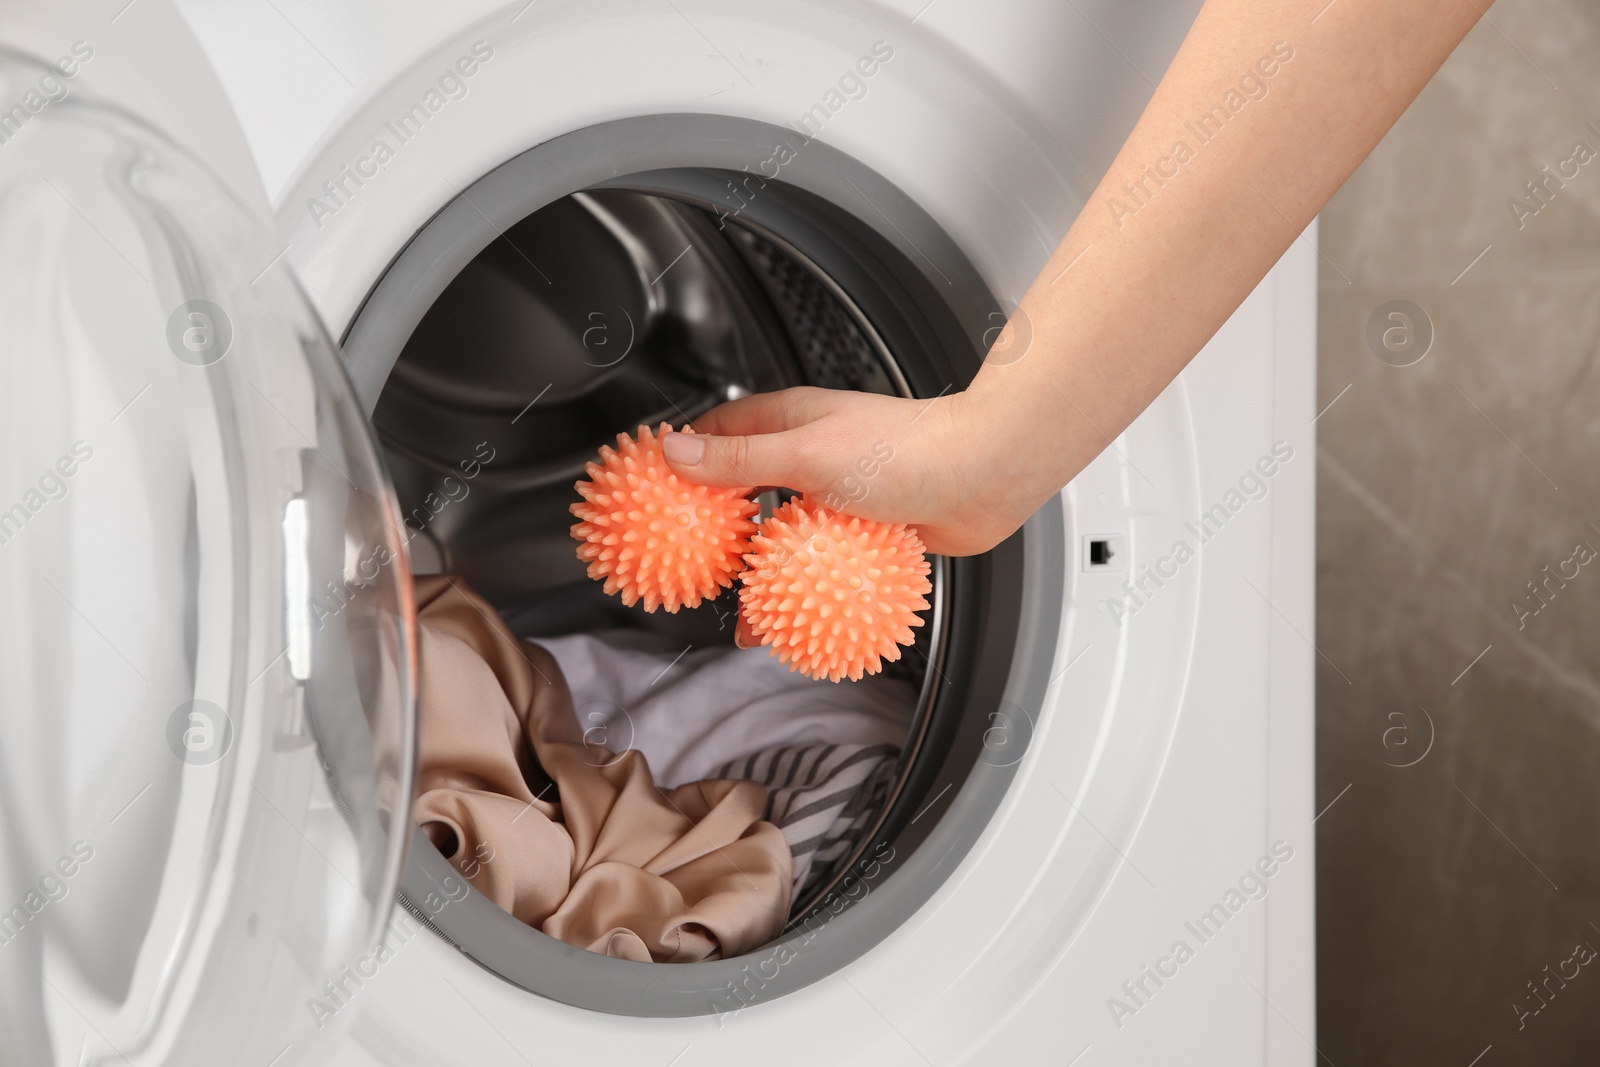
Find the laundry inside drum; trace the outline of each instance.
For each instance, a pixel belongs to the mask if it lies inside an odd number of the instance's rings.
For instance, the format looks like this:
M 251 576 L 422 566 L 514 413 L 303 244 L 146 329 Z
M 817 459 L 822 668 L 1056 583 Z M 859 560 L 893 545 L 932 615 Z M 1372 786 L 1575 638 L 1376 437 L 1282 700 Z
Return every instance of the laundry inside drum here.
M 764 649 L 735 649 L 736 590 L 675 614 L 625 606 L 586 575 L 570 533 L 575 482 L 601 447 L 642 426 L 683 425 L 728 399 L 799 385 L 912 395 L 895 355 L 848 292 L 779 234 L 674 197 L 626 189 L 591 189 L 549 203 L 494 239 L 442 292 L 403 348 L 373 414 L 408 529 L 422 622 L 423 724 L 418 813 L 430 840 L 474 886 L 526 922 L 572 944 L 630 958 L 689 962 L 756 949 L 824 900 L 882 832 L 927 736 L 946 626 L 945 561 L 935 559 L 933 592 L 913 649 L 863 682 L 820 683 L 789 672 Z M 643 900 L 671 920 L 659 929 L 633 930 Z M 765 492 L 764 512 L 781 498 Z

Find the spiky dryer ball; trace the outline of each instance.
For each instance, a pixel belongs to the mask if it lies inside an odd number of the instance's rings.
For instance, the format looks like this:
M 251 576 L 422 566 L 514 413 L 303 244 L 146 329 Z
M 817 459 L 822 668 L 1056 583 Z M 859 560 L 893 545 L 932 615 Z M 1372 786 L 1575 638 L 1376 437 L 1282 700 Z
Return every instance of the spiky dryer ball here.
M 673 614 L 682 606 L 693 608 L 732 584 L 756 527 L 750 520 L 758 506 L 747 498 L 752 489 L 706 487 L 683 480 L 666 465 L 659 440 L 671 427 L 663 422 L 656 433 L 641 424 L 636 439 L 619 433 L 616 450 L 602 445 L 599 461 L 586 464 L 588 479 L 575 483 L 582 500 L 569 508 L 579 520 L 570 530 L 579 543 L 578 558 L 588 564 L 587 573 L 629 606 L 642 602 L 647 613 L 660 607 Z
M 915 613 L 928 607 L 930 567 L 919 537 L 905 526 L 840 515 L 805 497 L 782 504 L 764 523 L 745 558 L 751 567 L 742 575 L 741 602 L 751 629 L 791 669 L 815 678 L 858 680 L 881 669 L 883 660 L 899 660 L 901 646 L 914 642 L 913 627 L 923 624 Z

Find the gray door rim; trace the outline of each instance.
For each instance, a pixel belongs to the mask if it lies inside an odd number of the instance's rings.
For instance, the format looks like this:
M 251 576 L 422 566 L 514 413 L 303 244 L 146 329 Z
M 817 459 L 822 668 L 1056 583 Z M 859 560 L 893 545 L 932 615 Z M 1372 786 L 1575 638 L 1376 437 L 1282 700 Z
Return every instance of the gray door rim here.
M 982 620 L 974 662 L 1000 665 L 974 684 L 1002 694 L 994 709 L 976 727 L 985 749 L 973 755 L 970 735 L 960 785 L 932 802 L 945 810 L 858 864 L 858 876 L 802 924 L 758 951 L 732 959 L 681 965 L 648 964 L 609 958 L 561 943 L 515 919 L 470 886 L 416 829 L 400 877 L 400 900 L 414 916 L 484 968 L 536 995 L 593 1011 L 647 1017 L 724 1016 L 821 981 L 875 947 L 922 906 L 956 869 L 998 809 L 1032 735 L 1033 709 L 1042 708 L 1061 623 L 1066 564 L 1064 506 L 1059 495 L 1039 510 L 1015 536 L 984 559 L 1008 599 L 975 605 Z M 369 418 L 404 344 L 443 289 L 491 240 L 546 203 L 591 187 L 630 188 L 704 202 L 721 181 L 694 180 L 694 173 L 756 171 L 784 145 L 794 154 L 772 181 L 801 191 L 891 246 L 947 304 L 973 351 L 971 371 L 998 304 L 960 248 L 910 196 L 861 161 L 787 128 L 743 118 L 702 114 L 663 114 L 617 120 L 581 129 L 532 147 L 491 170 L 458 194 L 415 233 L 375 283 L 343 338 L 344 355 L 358 398 Z M 805 223 L 782 197 L 756 197 L 741 208 L 741 216 L 818 256 L 796 236 Z M 1008 747 L 990 751 L 988 721 L 1009 714 L 1018 726 Z M 836 277 L 866 268 L 837 256 L 822 266 Z

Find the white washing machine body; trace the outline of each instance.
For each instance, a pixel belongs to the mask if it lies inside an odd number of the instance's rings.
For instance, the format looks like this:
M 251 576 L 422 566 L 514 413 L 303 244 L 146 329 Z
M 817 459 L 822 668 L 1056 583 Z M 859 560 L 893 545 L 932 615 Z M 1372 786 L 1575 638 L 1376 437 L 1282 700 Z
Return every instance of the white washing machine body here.
M 1311 1063 L 1314 1054 L 1312 752 L 1315 250 L 1299 240 L 1178 381 L 1021 535 L 1031 609 L 1051 621 L 1016 637 L 1018 666 L 999 682 L 984 807 L 969 780 L 932 783 L 907 835 L 926 834 L 912 861 L 863 873 L 857 901 L 817 934 L 822 968 L 774 950 L 736 961 L 688 1007 L 662 1008 L 647 986 L 678 981 L 660 966 L 618 1008 L 506 978 L 481 962 L 493 953 L 398 913 L 381 956 L 359 952 L 327 975 L 339 988 L 305 997 L 306 1018 L 337 1032 L 336 1063 L 735 1063 L 759 1056 L 781 1063 Z M 410 8 L 274 4 L 243 10 L 192 0 L 178 4 L 215 67 L 274 206 L 279 263 L 291 265 L 332 336 L 344 338 L 355 399 L 370 414 L 404 340 L 456 268 L 540 202 L 586 189 L 709 168 L 728 186 L 718 212 L 757 218 L 767 182 L 799 189 L 912 264 L 932 291 L 983 290 L 988 303 L 951 296 L 952 314 L 973 338 L 993 337 L 1088 195 L 1181 38 L 1192 11 L 1121 5 L 894 3 L 569 2 Z M 606 984 L 569 950 L 540 981 Z M 457 899 L 449 885 L 412 908 L 444 928 Z

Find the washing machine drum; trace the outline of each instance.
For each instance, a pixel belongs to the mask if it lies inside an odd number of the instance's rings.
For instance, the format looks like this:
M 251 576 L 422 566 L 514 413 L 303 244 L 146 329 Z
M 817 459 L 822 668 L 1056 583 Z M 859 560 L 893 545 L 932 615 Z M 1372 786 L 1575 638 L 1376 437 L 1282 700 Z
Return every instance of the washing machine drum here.
M 404 842 L 414 743 L 413 610 L 399 515 L 367 428 L 329 339 L 285 268 L 268 234 L 195 160 L 123 111 L 52 91 L 65 84 L 52 70 L 13 57 L 0 62 L 0 99 L 22 102 L 0 122 L 0 324 L 0 590 L 0 998 L 5 1051 L 28 1063 L 295 1063 L 310 1060 L 347 1020 L 306 1008 L 330 978 L 364 971 L 391 907 Z
M 416 567 L 457 573 L 487 598 L 516 633 L 533 639 L 623 627 L 649 629 L 664 652 L 730 645 L 731 596 L 702 611 L 648 614 L 626 610 L 586 577 L 570 541 L 572 484 L 600 445 L 641 423 L 682 423 L 733 397 L 801 384 L 932 399 L 971 376 L 998 315 L 977 273 L 919 204 L 858 161 L 820 142 L 731 214 L 723 198 L 739 186 L 741 161 L 764 158 L 788 131 L 731 115 L 656 115 L 596 124 L 544 141 L 497 166 L 428 218 L 376 280 L 344 337 L 343 354 L 393 475 Z M 1040 706 L 1060 621 L 1061 512 L 1045 508 L 1023 535 L 980 557 L 933 559 L 931 604 L 912 650 L 891 666 L 909 720 L 898 754 L 840 842 L 816 858 L 779 939 L 744 956 L 666 967 L 578 951 L 524 924 L 463 883 L 458 870 L 418 831 L 400 877 L 401 901 L 415 919 L 488 971 L 538 997 L 618 1016 L 705 1016 L 733 1011 L 750 973 L 759 971 L 761 999 L 780 998 L 837 973 L 904 924 L 956 868 L 999 807 L 1033 732 L 1026 708 Z M 606 736 L 633 737 L 625 710 L 597 711 Z M 885 232 L 844 207 L 865 190 Z M 937 258 L 937 269 L 895 243 L 904 236 Z

